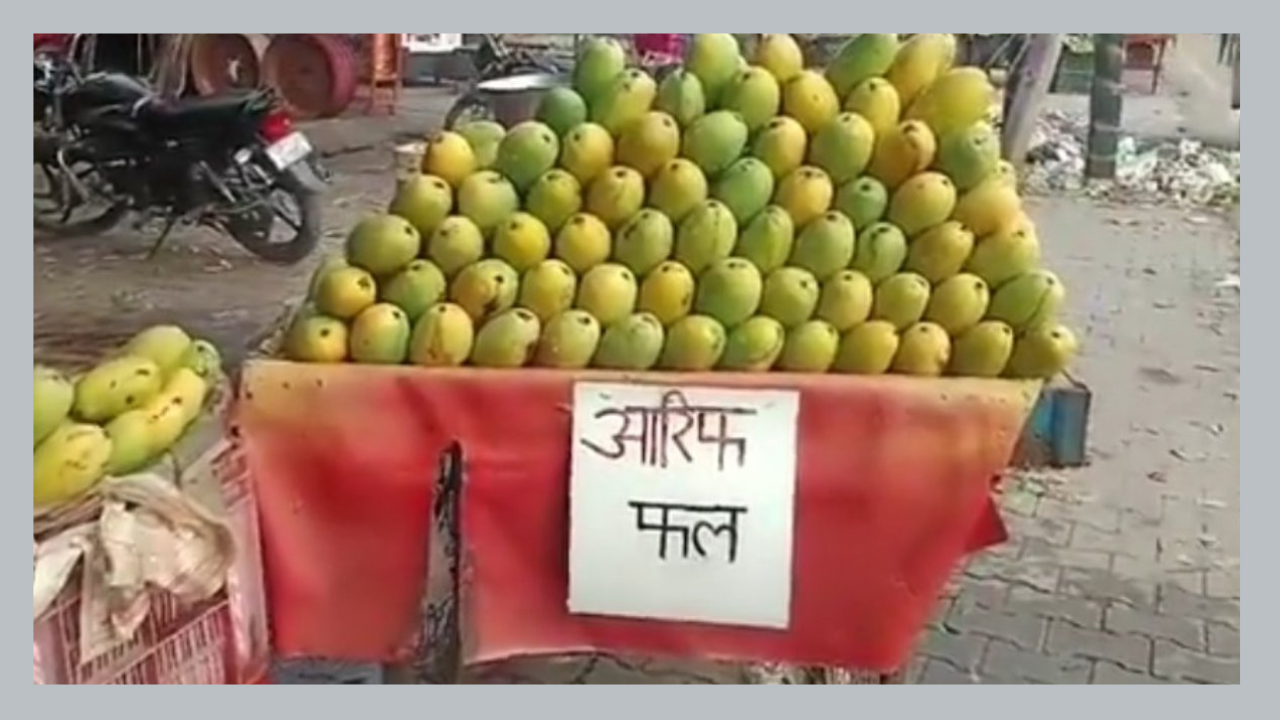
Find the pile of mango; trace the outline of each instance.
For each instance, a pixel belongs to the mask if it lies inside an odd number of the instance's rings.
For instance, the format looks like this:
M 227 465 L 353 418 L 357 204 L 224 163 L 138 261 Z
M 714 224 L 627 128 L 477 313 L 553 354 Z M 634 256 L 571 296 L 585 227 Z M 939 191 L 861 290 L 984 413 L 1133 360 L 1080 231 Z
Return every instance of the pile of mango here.
M 108 475 L 125 475 L 146 468 L 177 442 L 201 412 L 211 388 L 221 374 L 221 358 L 215 346 L 206 340 L 194 339 L 176 325 L 159 325 L 141 331 L 109 358 L 73 379 L 54 369 L 37 365 L 34 369 L 34 508 L 46 508 L 76 499 Z
M 1064 370 L 1076 350 L 1076 337 L 1056 319 L 1065 291 L 1057 276 L 1041 267 L 1037 230 L 1022 208 L 1012 166 L 1001 159 L 999 139 L 989 121 L 996 93 L 983 70 L 952 66 L 956 43 L 950 34 L 863 34 L 848 41 L 826 69 L 805 68 L 798 44 L 788 35 L 761 35 L 748 60 L 732 34 L 695 35 L 683 65 L 658 80 L 628 63 L 624 49 L 613 39 L 595 38 L 583 44 L 570 86 L 547 92 L 534 119 L 509 128 L 480 120 L 430 138 L 419 175 L 401 182 L 387 212 L 363 219 L 347 237 L 345 257 L 327 260 L 313 277 L 308 305 L 286 333 L 285 354 L 296 361 L 451 366 L 766 371 L 1049 378 Z

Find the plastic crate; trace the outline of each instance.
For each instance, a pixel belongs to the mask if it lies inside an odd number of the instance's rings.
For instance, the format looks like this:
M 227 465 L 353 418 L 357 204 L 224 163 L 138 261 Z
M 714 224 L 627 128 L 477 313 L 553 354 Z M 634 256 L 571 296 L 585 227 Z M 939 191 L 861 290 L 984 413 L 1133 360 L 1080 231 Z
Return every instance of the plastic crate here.
M 34 677 L 37 684 L 246 684 L 262 682 L 270 662 L 269 642 L 256 509 L 247 467 L 239 445 L 223 440 L 215 444 L 199 461 L 219 484 L 237 547 L 237 556 L 224 589 L 208 601 L 187 605 L 166 592 L 152 591 L 151 611 L 132 639 L 87 663 L 80 660 L 79 648 L 80 583 L 78 570 L 53 604 L 34 623 Z M 204 471 L 193 463 L 188 473 Z

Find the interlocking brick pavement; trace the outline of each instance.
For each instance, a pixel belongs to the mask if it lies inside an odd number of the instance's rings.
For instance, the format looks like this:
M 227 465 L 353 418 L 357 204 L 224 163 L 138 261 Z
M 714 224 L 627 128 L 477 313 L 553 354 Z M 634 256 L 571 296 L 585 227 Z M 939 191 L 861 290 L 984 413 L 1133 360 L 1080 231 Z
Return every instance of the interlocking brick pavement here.
M 1082 332 L 1084 349 L 1076 372 L 1094 391 L 1090 467 L 1068 472 L 1025 472 L 1011 478 L 1002 500 L 1012 538 L 1006 547 L 974 557 L 949 594 L 954 598 L 919 649 L 925 668 L 919 683 L 1239 683 L 1239 303 L 1237 291 L 1215 287 L 1224 274 L 1238 271 L 1238 232 L 1225 219 L 1170 209 L 1113 209 L 1049 199 L 1032 205 L 1048 259 L 1073 294 L 1069 311 L 1072 324 Z M 1047 627 L 1036 643 L 1036 628 Z

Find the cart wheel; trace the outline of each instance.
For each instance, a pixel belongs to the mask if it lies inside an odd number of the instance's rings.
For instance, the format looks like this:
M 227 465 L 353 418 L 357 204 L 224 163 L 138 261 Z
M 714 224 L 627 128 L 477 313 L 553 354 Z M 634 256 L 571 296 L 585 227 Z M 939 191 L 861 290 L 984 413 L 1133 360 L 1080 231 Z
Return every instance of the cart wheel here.
M 445 129 L 452 130 L 467 122 L 478 120 L 492 120 L 495 116 L 495 112 L 489 100 L 478 92 L 470 92 L 459 98 L 449 110 L 445 120 Z

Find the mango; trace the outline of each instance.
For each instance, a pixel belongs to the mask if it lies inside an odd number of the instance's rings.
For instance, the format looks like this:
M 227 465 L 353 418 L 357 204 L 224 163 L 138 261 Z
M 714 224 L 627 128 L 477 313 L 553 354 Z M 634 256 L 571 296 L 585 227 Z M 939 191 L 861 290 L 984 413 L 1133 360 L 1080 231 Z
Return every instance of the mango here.
M 215 345 L 207 340 L 197 339 L 192 342 L 184 355 L 181 366 L 191 370 L 208 382 L 214 383 L 223 372 L 222 358 L 220 353 Z
M 830 211 L 815 219 L 803 228 L 796 238 L 790 259 L 791 265 L 809 270 L 820 281 L 824 281 L 850 265 L 855 251 L 855 233 L 852 222 L 839 211 Z
M 391 303 L 403 310 L 409 321 L 413 322 L 430 307 L 442 299 L 447 289 L 447 280 L 439 268 L 429 260 L 419 259 L 413 261 L 403 270 L 391 278 L 381 289 L 381 299 L 385 302 Z
M 589 365 L 601 338 L 601 328 L 599 322 L 590 314 L 584 311 L 571 309 L 559 314 L 543 325 L 541 335 L 534 353 L 533 363 L 540 367 L 563 369 L 583 369 Z
M 555 256 L 563 261 L 575 272 L 579 274 L 584 273 L 592 267 L 607 260 L 611 253 L 612 241 L 609 229 L 600 219 L 593 215 L 585 213 L 578 213 L 571 217 L 564 225 L 555 238 L 554 249 Z
M 924 122 L 907 120 L 882 133 L 878 134 L 867 173 L 882 182 L 888 191 L 892 192 L 908 179 L 923 172 L 933 164 L 937 150 L 937 141 L 931 129 Z
M 840 109 L 840 101 L 836 91 L 822 74 L 813 70 L 803 70 L 783 86 L 782 109 L 784 114 L 796 120 L 809 135 L 814 135 L 829 123 L 834 120 Z
M 775 191 L 774 203 L 780 206 L 790 214 L 797 228 L 802 228 L 829 210 L 835 193 L 831 179 L 823 170 L 810 166 L 802 166 L 784 178 Z
M 684 159 L 676 159 L 667 163 L 652 180 L 648 195 L 648 204 L 664 214 L 675 223 L 679 223 L 696 207 L 707 199 L 709 195 L 708 183 L 701 169 L 691 161 Z
M 1065 300 L 1065 287 L 1054 273 L 1044 270 L 1037 270 L 1019 276 L 1008 281 L 999 287 L 992 296 L 987 315 L 988 319 L 999 320 L 1009 324 L 1017 333 L 1023 333 L 1052 323 Z
M 428 238 L 453 209 L 453 190 L 446 181 L 436 176 L 419 174 L 399 184 L 388 211 L 393 216 L 403 218 L 413 226 L 420 238 Z
M 117 416 L 103 428 L 110 441 L 111 451 L 105 466 L 106 475 L 123 476 L 139 471 L 151 463 L 158 449 L 153 447 L 152 426 L 149 415 L 144 409 L 134 409 Z
M 458 188 L 456 201 L 458 213 L 470 219 L 481 232 L 486 236 L 510 215 L 519 209 L 519 197 L 515 188 L 507 179 L 497 172 L 485 170 L 477 172 L 467 177 Z
M 761 316 L 755 316 L 734 327 L 728 334 L 724 352 L 718 364 L 719 368 L 732 371 L 753 372 L 767 372 L 773 367 L 781 353 L 786 340 L 786 332 L 782 324 L 772 318 Z
M 163 376 L 168 377 L 182 365 L 182 361 L 193 339 L 181 328 L 175 325 L 163 324 L 146 328 L 135 335 L 121 348 L 121 353 L 151 360 L 158 366 Z
M 737 223 L 728 207 L 716 200 L 707 200 L 688 214 L 678 227 L 674 256 L 694 274 L 699 275 L 715 261 L 729 257 L 733 252 L 738 233 Z
M 585 205 L 587 212 L 597 217 L 611 229 L 615 230 L 637 213 L 645 204 L 645 184 L 643 176 L 634 169 L 623 166 L 615 166 L 607 172 L 598 176 L 588 187 Z
M 774 177 L 769 168 L 761 161 L 750 157 L 745 157 L 730 165 L 716 182 L 711 196 L 722 202 L 731 212 L 740 226 L 744 226 L 771 201 L 774 191 Z
M 843 110 L 858 114 L 870 124 L 876 136 L 890 131 L 899 124 L 901 113 L 901 103 L 896 90 L 893 85 L 883 78 L 875 77 L 863 81 L 850 92 L 843 105 Z
M 608 130 L 597 124 L 588 122 L 580 124 L 572 129 L 563 139 L 561 147 L 560 167 L 572 174 L 582 185 L 587 185 L 599 175 L 608 170 L 614 163 L 615 143 Z
M 521 308 L 513 308 L 501 312 L 489 319 L 476 334 L 470 362 L 479 367 L 509 369 L 522 367 L 532 362 L 541 334 L 541 325 L 538 319 L 531 311 Z
M 466 122 L 458 126 L 454 131 L 466 139 L 472 149 L 477 170 L 487 169 L 491 167 L 497 156 L 497 149 L 506 132 L 505 128 L 500 124 L 491 120 L 476 120 Z
M 731 328 L 754 315 L 760 304 L 763 284 L 760 272 L 753 264 L 741 258 L 730 257 L 715 262 L 709 266 L 699 279 L 694 307 L 695 312 L 712 317 L 726 328 Z
M 521 280 L 517 304 L 532 311 L 542 323 L 549 322 L 551 318 L 572 307 L 577 291 L 577 277 L 569 265 L 559 259 L 548 259 L 527 270 Z
M 715 367 L 724 353 L 727 337 L 724 327 L 714 319 L 708 316 L 695 314 L 683 317 L 668 327 L 663 349 L 657 366 L 669 370 L 695 372 L 709 371 Z
M 35 508 L 45 508 L 74 499 L 90 489 L 104 476 L 111 451 L 111 442 L 103 429 L 95 425 L 67 422 L 56 428 L 34 451 L 34 472 L 33 499 Z
M 209 385 L 195 373 L 181 368 L 170 378 L 161 394 L 152 400 L 143 410 L 147 414 L 150 427 L 150 446 L 154 456 L 170 449 L 182 436 L 199 415 L 209 390 Z
M 460 367 L 471 354 L 474 342 L 474 326 L 471 318 L 462 307 L 450 303 L 438 303 L 427 310 L 416 322 L 409 340 L 408 361 L 415 365 L 425 367 Z
M 339 319 L 319 314 L 304 314 L 296 317 L 287 332 L 284 345 L 285 357 L 294 361 L 314 363 L 340 363 L 346 359 L 349 351 L 348 342 L 349 332 L 347 326 Z
M 558 137 L 566 135 L 573 127 L 588 120 L 588 109 L 586 101 L 577 91 L 570 87 L 558 86 L 548 90 L 542 95 L 535 113 L 535 119 L 550 128 Z
M 855 270 L 844 270 L 832 276 L 822 283 L 818 302 L 815 312 L 815 317 L 832 325 L 838 332 L 843 333 L 868 319 L 874 300 L 874 288 L 866 276 Z
M 1034 227 L 1028 222 L 998 231 L 983 238 L 977 243 L 965 266 L 965 270 L 979 276 L 992 288 L 997 288 L 1009 280 L 1038 268 L 1041 258 L 1040 245 Z
M 974 235 L 960 223 L 955 221 L 947 221 L 923 233 L 911 243 L 905 266 L 907 270 L 918 273 L 931 283 L 935 285 L 960 272 L 974 248 Z
M 307 294 L 307 298 L 313 300 L 318 294 L 319 288 L 324 276 L 333 270 L 350 266 L 344 257 L 340 255 L 332 255 L 323 258 L 314 271 L 309 282 Z
M 51 368 L 38 365 L 34 367 L 33 412 L 34 437 L 33 446 L 37 445 L 67 419 L 75 399 L 74 385 L 61 373 Z
M 894 86 L 904 107 L 908 107 L 944 72 L 949 69 L 956 51 L 956 38 L 950 34 L 917 34 L 903 43 L 885 75 L 885 79 Z
M 552 234 L 558 232 L 567 220 L 582 209 L 582 187 L 578 180 L 570 173 L 561 169 L 553 169 L 541 176 L 530 189 L 525 200 L 525 210 L 541 221 Z
M 687 127 L 706 112 L 707 104 L 702 84 L 697 75 L 681 67 L 671 71 L 660 83 L 654 105 L 655 110 L 667 113 L 683 128 Z
M 841 336 L 830 324 L 822 320 L 813 319 L 804 322 L 788 330 L 782 351 L 777 362 L 778 369 L 788 372 L 803 373 L 826 373 L 833 364 Z
M 457 189 L 465 179 L 477 170 L 478 163 L 475 153 L 467 139 L 458 133 L 449 131 L 440 131 L 429 138 L 422 158 L 421 169 L 423 173 L 439 177 Z
M 639 311 L 649 313 L 656 317 L 663 326 L 669 326 L 689 313 L 692 307 L 696 287 L 693 274 L 682 264 L 676 261 L 665 261 L 652 270 L 645 276 L 640 288 L 637 307 Z
M 905 118 L 924 121 L 931 128 L 936 136 L 943 136 L 952 131 L 966 127 L 986 118 L 995 100 L 996 93 L 984 70 L 974 67 L 964 67 L 949 70 L 942 74 L 920 94 L 918 98 L 908 107 Z
M 580 280 L 575 304 L 577 308 L 588 312 L 597 319 L 602 326 L 607 327 L 631 314 L 635 309 L 638 292 L 637 282 L 634 274 L 625 266 L 614 263 L 605 263 L 592 268 L 584 274 Z
M 990 302 L 990 292 L 988 286 L 982 279 L 970 274 L 962 273 L 951 277 L 937 285 L 933 290 L 923 318 L 940 326 L 951 336 L 958 336 L 979 323 L 986 313 Z
M 476 326 L 480 326 L 488 319 L 512 307 L 518 294 L 518 275 L 510 265 L 500 259 L 486 258 L 466 267 L 452 280 L 449 290 L 449 300 L 466 311 Z
M 836 185 L 852 181 L 862 174 L 870 161 L 874 146 L 875 133 L 871 124 L 862 116 L 852 112 L 846 112 L 840 114 L 817 133 L 810 144 L 808 160 L 810 164 L 822 168 Z
M 708 178 L 715 178 L 732 164 L 743 152 L 748 142 L 749 130 L 741 115 L 732 111 L 718 110 L 699 117 L 686 129 L 683 139 L 681 155 L 695 163 Z
M 959 191 L 965 191 L 974 187 L 995 173 L 1000 160 L 1000 138 L 988 122 L 977 122 L 972 125 L 953 131 L 939 138 L 937 154 L 934 167 L 949 176 Z
M 999 321 L 989 320 L 980 322 L 953 339 L 952 355 L 947 371 L 950 375 L 981 378 L 995 378 L 1003 374 L 1013 350 L 1014 344 L 1014 333 L 1008 325 Z
M 923 316 L 928 304 L 931 289 L 928 281 L 919 274 L 904 272 L 889 277 L 877 286 L 871 315 L 872 319 L 885 320 L 892 323 L 897 330 L 902 331 L 919 321 Z
M 998 177 L 990 177 L 962 195 L 954 207 L 954 218 L 967 226 L 976 236 L 981 237 L 1003 230 L 1012 230 L 1023 218 L 1021 201 L 1016 191 Z
M 764 282 L 759 310 L 760 314 L 777 320 L 786 328 L 793 328 L 810 319 L 816 309 L 821 290 L 820 283 L 812 273 L 805 269 L 794 267 L 781 267 L 769 273 Z
M 1001 183 L 1014 190 L 1017 191 L 1019 183 L 1017 172 L 1013 165 L 1006 160 L 1002 160 L 997 163 L 995 174 L 999 179 Z
M 870 320 L 853 327 L 842 335 L 831 370 L 840 374 L 881 375 L 888 372 L 898 351 L 900 340 L 896 327 L 892 323 L 881 320 Z
M 780 180 L 800 168 L 807 154 L 808 137 L 803 126 L 795 119 L 785 116 L 778 116 L 769 121 L 756 135 L 751 146 L 751 154 L 765 164 L 772 172 L 776 180 Z
M 654 177 L 666 164 L 678 157 L 681 147 L 680 127 L 672 116 L 664 112 L 650 111 L 624 128 L 616 146 L 616 159 L 619 164 L 633 168 L 646 178 Z
M 508 179 L 520 193 L 525 193 L 539 177 L 554 167 L 560 152 L 557 131 L 540 121 L 524 121 L 511 128 L 501 141 L 493 168 Z
M 398 272 L 420 253 L 421 237 L 413 225 L 407 220 L 399 216 L 387 214 L 374 214 L 364 218 L 356 225 L 346 239 L 346 257 L 352 265 L 363 268 L 376 277 L 384 277 Z
M 728 86 L 740 66 L 742 59 L 737 40 L 732 34 L 715 33 L 693 35 L 686 54 L 685 65 L 686 69 L 698 77 L 703 87 L 708 104 L 717 107 L 721 95 Z
M 851 263 L 851 268 L 862 272 L 874 285 L 878 285 L 901 270 L 908 253 L 908 243 L 902 231 L 890 223 L 884 222 L 877 222 L 862 230 L 858 235 L 854 257 Z
M 767 70 L 761 67 L 748 67 L 735 75 L 723 93 L 719 105 L 723 109 L 740 113 L 749 130 L 753 132 L 762 127 L 779 112 L 781 101 L 781 88 L 777 79 Z
M 832 206 L 850 219 L 856 231 L 860 231 L 881 220 L 887 209 L 889 199 L 888 192 L 882 183 L 870 176 L 862 176 L 855 180 L 847 182 L 838 189 Z
M 547 228 L 536 216 L 523 212 L 514 213 L 496 229 L 493 240 L 493 253 L 496 257 L 505 261 L 517 272 L 524 272 L 547 258 L 551 248 L 551 236 Z
M 827 66 L 825 76 L 840 97 L 845 97 L 859 84 L 870 78 L 883 76 L 892 64 L 899 47 L 898 34 L 860 34 L 846 42 Z
M 594 367 L 606 369 L 637 371 L 649 370 L 656 364 L 663 349 L 665 334 L 663 324 L 651 313 L 637 312 L 608 327 L 604 332 L 592 362 Z
M 674 247 L 675 228 L 670 219 L 662 213 L 652 209 L 644 209 L 639 212 L 620 228 L 614 241 L 613 258 L 627 267 L 637 276 L 643 276 L 660 263 L 670 257 Z
M 778 205 L 769 205 L 754 216 L 742 230 L 734 251 L 735 255 L 747 259 L 757 267 L 762 274 L 766 274 L 784 265 L 790 256 L 794 243 L 795 227 L 790 215 Z
M 122 355 L 101 363 L 84 374 L 75 385 L 75 395 L 72 412 L 78 419 L 93 423 L 103 423 L 128 410 L 144 406 L 161 392 L 164 376 L 159 366 L 149 358 L 132 355 Z
M 388 303 L 377 303 L 364 310 L 354 319 L 349 333 L 350 357 L 355 363 L 393 365 L 403 363 L 407 357 L 411 328 L 410 322 L 405 312 L 395 305 Z
M 899 347 L 891 365 L 891 371 L 895 373 L 920 377 L 939 377 L 944 373 L 950 361 L 951 347 L 950 339 L 945 330 L 936 324 L 928 322 L 919 322 L 901 331 Z
M 315 300 L 316 307 L 321 313 L 342 320 L 354 318 L 362 310 L 377 301 L 377 286 L 371 274 L 361 268 L 353 267 L 335 269 L 322 278 Z
M 602 127 L 615 137 L 619 136 L 626 127 L 642 118 L 644 114 L 650 111 L 657 94 L 657 85 L 653 78 L 641 69 L 631 67 L 615 77 L 609 86 L 590 107 L 590 120 Z
M 910 178 L 895 190 L 891 199 L 887 214 L 888 221 L 896 225 L 910 238 L 914 238 L 946 221 L 956 207 L 956 190 L 949 178 L 937 172 L 925 172 Z M 973 229 L 974 228 L 958 216 L 956 219 Z
M 779 83 L 785 83 L 800 73 L 804 68 L 804 57 L 799 45 L 790 34 L 763 34 L 755 45 L 751 63 L 762 67 L 771 73 Z
M 479 260 L 484 255 L 485 243 L 482 231 L 470 218 L 463 216 L 450 216 L 441 223 L 428 241 L 427 256 L 439 268 L 446 278 L 452 278 L 465 267 Z
M 1071 361 L 1078 351 L 1078 340 L 1068 328 L 1059 324 L 1048 324 L 1031 329 L 1016 339 L 1005 374 L 1012 378 L 1049 380 L 1066 370 Z
M 614 38 L 598 35 L 590 35 L 583 40 L 575 60 L 572 82 L 574 88 L 589 105 L 595 103 L 617 76 L 625 70 L 627 58 L 625 48 Z

